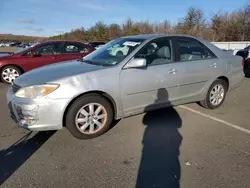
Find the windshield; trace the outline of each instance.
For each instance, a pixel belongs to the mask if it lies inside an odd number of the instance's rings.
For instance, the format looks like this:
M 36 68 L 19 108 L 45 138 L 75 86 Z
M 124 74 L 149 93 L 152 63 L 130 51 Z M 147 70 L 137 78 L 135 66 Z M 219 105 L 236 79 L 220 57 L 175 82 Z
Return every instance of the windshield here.
M 28 49 L 29 49 L 41 43 L 39 42 L 35 43 L 32 45 L 28 47 L 24 48 L 23 48 L 12 53 L 15 54 L 19 54 L 27 50 Z
M 120 38 L 112 41 L 103 46 L 97 50 L 86 56 L 81 59 L 81 61 L 97 65 L 106 66 L 113 66 L 118 64 L 123 60 L 132 52 L 141 45 L 144 40 L 145 39 L 125 38 Z

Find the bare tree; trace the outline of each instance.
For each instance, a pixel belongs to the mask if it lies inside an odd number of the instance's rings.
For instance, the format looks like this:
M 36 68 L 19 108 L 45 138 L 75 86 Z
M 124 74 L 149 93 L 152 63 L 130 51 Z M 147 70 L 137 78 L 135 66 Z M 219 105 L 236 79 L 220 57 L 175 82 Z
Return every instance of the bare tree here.
M 197 8 L 191 7 L 190 7 L 186 15 L 179 23 L 177 27 L 185 34 L 189 34 L 198 36 L 202 36 L 202 33 L 205 26 L 205 23 L 204 14 L 202 10 Z
M 85 41 L 108 41 L 121 36 L 133 35 L 138 34 L 161 33 L 176 33 L 187 34 L 201 37 L 210 41 L 231 41 L 250 40 L 250 4 L 246 4 L 241 8 L 232 12 L 219 12 L 211 16 L 211 19 L 207 20 L 204 17 L 204 13 L 201 9 L 192 7 L 189 8 L 184 18 L 180 19 L 177 24 L 170 24 L 167 19 L 161 22 L 157 23 L 151 23 L 147 21 L 134 22 L 131 18 L 128 18 L 123 24 L 119 25 L 114 23 L 114 24 L 107 25 L 102 22 L 97 22 L 94 26 L 87 29 L 81 28 L 75 29 L 68 33 L 51 37 L 51 39 L 73 39 Z

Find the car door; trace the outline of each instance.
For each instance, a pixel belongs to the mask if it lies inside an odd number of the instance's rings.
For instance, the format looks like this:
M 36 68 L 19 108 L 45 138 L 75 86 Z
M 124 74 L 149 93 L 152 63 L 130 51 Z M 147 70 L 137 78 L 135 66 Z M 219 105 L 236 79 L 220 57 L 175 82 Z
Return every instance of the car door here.
M 59 43 L 53 43 L 41 45 L 36 48 L 35 48 L 28 52 L 23 55 L 23 58 L 25 58 L 23 62 L 25 70 L 26 71 L 32 70 L 32 69 L 47 65 L 59 62 L 58 57 L 62 52 L 62 43 L 58 42 Z
M 85 45 L 80 43 L 69 42 L 65 42 L 64 45 L 63 50 L 63 54 L 60 55 L 60 61 L 64 61 L 78 59 L 85 56 L 90 53 L 91 50 Z
M 179 91 L 181 95 L 180 97 L 184 100 L 188 100 L 190 98 L 198 96 L 202 93 L 207 85 L 211 80 L 215 79 L 220 75 L 221 65 L 219 60 L 212 51 L 210 51 L 207 47 L 197 40 L 192 38 L 186 37 L 176 37 L 177 53 L 177 59 L 182 65 L 179 67 L 178 72 L 182 77 L 182 80 L 179 86 Z
M 147 67 L 143 68 L 123 69 L 120 76 L 122 102 L 124 114 L 126 116 L 153 109 L 162 106 L 166 106 L 170 105 L 178 100 L 179 96 L 178 88 L 180 79 L 180 75 L 176 74 L 176 69 L 178 69 L 179 64 L 175 62 L 174 48 L 173 47 L 171 38 L 164 37 L 159 39 L 154 40 L 145 45 L 133 58 L 145 58 L 147 61 Z

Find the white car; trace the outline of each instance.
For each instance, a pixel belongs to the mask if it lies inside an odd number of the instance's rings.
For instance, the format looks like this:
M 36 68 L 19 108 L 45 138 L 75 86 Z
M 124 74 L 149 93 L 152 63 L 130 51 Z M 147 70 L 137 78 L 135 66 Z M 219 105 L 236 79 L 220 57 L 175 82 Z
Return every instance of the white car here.
M 127 55 L 129 48 L 127 45 L 121 45 L 123 46 L 117 45 L 112 46 L 110 49 L 109 47 L 110 53 L 112 56 L 123 56 Z

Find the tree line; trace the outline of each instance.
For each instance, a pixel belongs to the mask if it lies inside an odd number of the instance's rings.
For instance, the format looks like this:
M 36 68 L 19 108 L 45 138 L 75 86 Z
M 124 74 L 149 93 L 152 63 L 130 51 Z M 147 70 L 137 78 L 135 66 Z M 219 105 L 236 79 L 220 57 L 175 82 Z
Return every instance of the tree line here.
M 171 24 L 167 19 L 159 23 L 152 23 L 149 21 L 144 21 L 136 22 L 129 18 L 122 24 L 118 24 L 114 23 L 108 25 L 103 22 L 98 22 L 93 26 L 87 29 L 83 27 L 71 30 L 71 31 L 66 33 L 50 37 L 48 38 L 51 39 L 78 40 L 86 42 L 94 41 L 107 42 L 113 39 L 123 36 L 141 34 L 160 33 L 173 34 L 186 34 L 201 37 L 207 40 L 212 41 L 250 41 L 250 4 L 247 4 L 232 12 L 219 12 L 212 14 L 210 19 L 206 19 L 204 15 L 204 11 L 201 9 L 193 7 L 190 7 L 187 11 L 186 15 L 182 18 L 175 24 Z
M 33 42 L 37 41 L 44 40 L 44 38 L 40 37 L 27 36 L 21 35 L 3 34 L 0 34 L 0 42 L 8 43 L 9 42 L 22 42 L 26 43 Z

